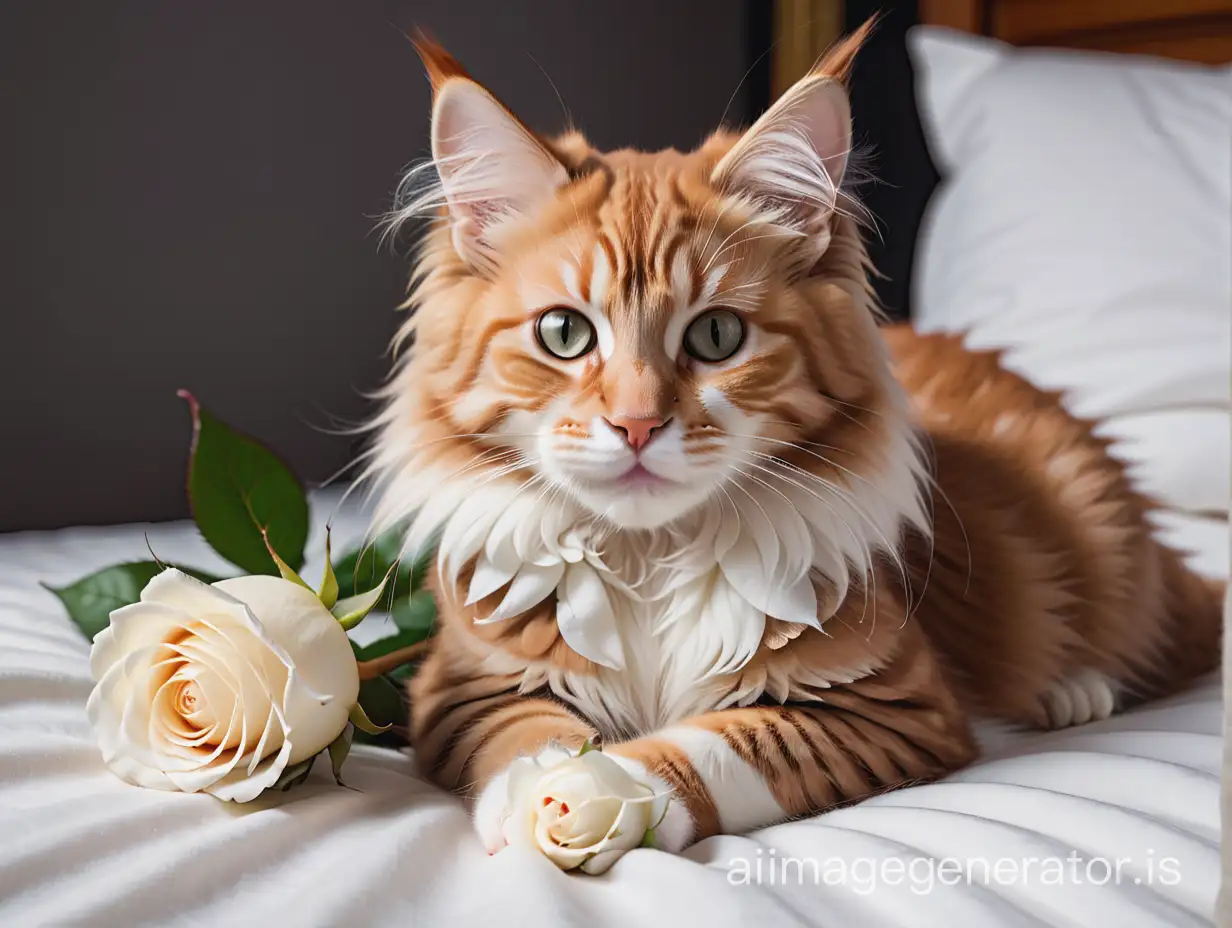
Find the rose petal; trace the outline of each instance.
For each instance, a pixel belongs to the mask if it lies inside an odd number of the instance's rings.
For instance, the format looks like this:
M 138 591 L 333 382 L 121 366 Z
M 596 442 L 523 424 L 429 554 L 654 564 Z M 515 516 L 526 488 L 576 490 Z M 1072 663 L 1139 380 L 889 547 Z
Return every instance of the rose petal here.
M 597 849 L 602 850 L 615 849 L 628 850 L 640 845 L 650 824 L 647 804 L 628 802 L 622 805 L 609 831 Z
M 218 614 L 226 615 L 235 614 L 237 601 L 232 597 L 220 592 L 216 587 L 205 583 L 175 568 L 168 568 L 153 578 L 142 591 L 140 598 L 142 604 L 160 604 L 186 616 L 199 620 Z
M 590 875 L 600 875 L 604 873 L 619 859 L 627 852 L 619 849 L 610 849 L 603 851 L 597 852 L 591 857 L 579 865 L 579 869 Z
M 524 506 L 516 504 L 508 507 L 499 515 L 487 537 L 481 561 L 485 560 L 498 571 L 512 575 L 520 568 L 522 561 L 517 549 L 516 537 L 519 526 L 527 524 L 526 514 Z
M 648 811 L 648 823 L 647 828 L 657 828 L 662 822 L 665 817 L 672 798 L 671 793 L 660 793 L 655 795 L 654 799 Z
M 131 693 L 131 683 L 128 672 L 131 665 L 127 659 L 113 663 L 98 681 L 87 702 L 87 716 L 95 733 L 104 760 L 116 775 L 128 782 L 148 788 L 170 789 L 174 788 L 152 753 L 145 744 L 126 742 L 121 733 L 123 718 Z M 133 665 L 140 662 L 141 654 L 131 655 Z
M 569 803 L 570 811 L 568 815 L 562 817 L 558 823 L 558 836 L 561 842 L 576 847 L 592 848 L 602 842 L 608 836 L 613 824 L 620 815 L 623 803 L 618 799 L 591 799 L 576 803 Z
M 267 758 L 259 764 L 255 771 L 236 770 L 205 789 L 219 799 L 240 802 L 252 801 L 264 790 L 274 785 L 287 767 L 292 751 L 291 742 L 284 740 L 277 754 Z
M 226 594 L 233 594 L 246 603 L 244 625 L 287 669 L 299 674 L 302 684 L 312 691 L 312 698 L 320 702 L 340 701 L 345 703 L 342 715 L 349 711 L 360 691 L 360 678 L 346 633 L 313 592 L 279 577 L 238 577 L 220 582 L 215 587 Z
M 280 578 L 251 576 L 222 581 L 216 587 L 249 603 L 250 630 L 289 669 L 279 707 L 286 721 L 285 737 L 295 745 L 288 762 L 291 766 L 320 752 L 345 729 L 350 711 L 358 696 L 359 684 L 357 663 L 345 632 L 312 592 Z
M 315 606 L 317 623 L 307 623 L 321 627 L 320 614 L 329 615 L 315 595 L 309 590 L 278 577 L 254 576 L 235 578 L 208 585 L 180 572 L 170 569 L 154 579 L 160 580 L 173 572 L 178 575 L 174 584 L 168 579 L 152 591 L 149 586 L 142 593 L 173 605 L 200 603 L 200 611 L 192 612 L 193 620 L 219 631 L 220 623 L 230 618 L 237 627 L 246 629 L 289 670 L 296 665 L 284 647 L 267 633 L 266 624 L 273 622 L 293 628 L 304 616 L 304 598 Z M 265 616 L 265 625 L 254 613 L 252 605 L 258 605 Z M 346 636 L 332 616 L 329 624 L 341 635 Z
M 271 707 L 275 699 L 279 699 L 287 677 L 286 667 L 248 629 L 229 618 L 219 618 L 214 622 L 202 623 L 195 629 L 198 633 L 175 648 L 206 669 L 201 682 L 208 684 L 231 680 L 235 705 L 243 707 L 245 725 L 232 728 L 218 743 L 237 752 L 235 759 L 237 763 L 247 756 L 249 769 L 254 769 L 264 756 L 280 747 L 283 741 L 281 726 L 276 731 L 271 721 Z M 261 732 L 256 753 L 251 752 L 249 739 Z M 207 697 L 216 702 L 220 694 L 213 689 Z M 258 660 L 249 659 L 255 653 Z
M 211 706 L 209 715 L 215 720 L 201 746 L 187 751 L 176 750 L 174 740 L 164 738 L 152 742 L 154 747 L 190 761 L 190 766 L 174 765 L 175 770 L 199 769 L 202 765 L 212 763 L 226 750 L 242 749 L 239 743 L 245 733 L 242 687 L 240 681 L 225 660 L 216 651 L 213 645 L 198 635 L 194 635 L 180 644 L 166 646 L 185 656 L 186 662 L 182 674 L 200 684 L 202 699 Z M 155 738 L 155 730 L 151 729 L 151 738 Z M 226 728 L 221 727 L 226 719 Z
M 574 758 L 547 770 L 541 777 L 536 787 L 540 797 L 551 795 L 581 799 L 593 798 L 601 792 L 591 771 L 579 764 L 573 763 Z M 603 790 L 605 794 L 611 790 Z
M 618 797 L 622 799 L 634 799 L 650 792 L 649 788 L 635 779 L 620 763 L 601 751 L 592 751 L 578 757 L 577 761 L 594 779 L 598 794 Z
M 248 731 L 255 733 L 262 730 L 269 713 L 269 707 L 279 696 L 277 687 L 284 685 L 285 671 L 279 662 L 275 681 L 268 680 L 269 672 L 262 661 L 253 661 L 249 655 L 265 653 L 248 629 L 207 626 L 201 629 L 197 637 L 185 642 L 184 646 L 193 645 L 204 671 L 199 679 L 207 700 L 213 704 L 218 700 L 216 712 L 220 715 L 228 711 L 225 701 L 228 697 L 218 686 L 225 679 L 231 687 L 231 699 L 237 701 L 245 717 Z M 246 742 L 226 744 L 245 752 L 252 746 Z
M 187 769 L 168 767 L 167 772 L 168 776 L 177 787 L 186 792 L 195 792 L 205 789 L 229 773 L 239 761 L 241 754 L 234 748 L 224 748 L 220 743 L 207 755 L 200 758 Z M 226 738 L 230 739 L 238 729 L 241 738 L 246 737 L 244 716 L 237 702 L 227 729 Z
M 192 621 L 190 615 L 160 604 L 140 602 L 111 611 L 110 625 L 96 635 L 90 658 L 91 671 L 96 682 L 111 667 L 133 653 L 165 641 L 171 633 Z
M 247 790 L 239 785 L 242 779 L 249 776 L 257 776 L 259 784 L 268 777 L 268 766 L 260 766 L 270 753 L 278 751 L 289 756 L 291 750 L 286 736 L 289 729 L 278 707 L 270 702 L 263 691 L 249 693 L 236 702 L 236 717 L 240 723 L 239 736 L 235 737 L 235 720 L 223 743 L 241 745 L 217 754 L 223 760 L 212 759 L 214 776 L 207 784 L 197 787 L 218 795 L 220 790 L 227 794 L 220 798 L 234 798 L 238 801 L 247 801 L 238 797 L 247 794 Z M 264 705 L 266 713 L 264 718 L 256 717 L 253 706 Z M 278 764 L 278 772 L 274 773 L 268 785 L 275 781 L 286 764 L 285 760 Z M 266 786 L 253 786 L 253 797 Z M 246 746 L 252 744 L 253 738 L 257 738 L 255 749 L 248 750 Z M 248 686 L 253 686 L 254 677 L 248 673 Z M 218 783 L 227 784 L 217 788 Z
M 252 775 L 261 761 L 271 752 L 276 749 L 281 749 L 286 740 L 282 735 L 283 727 L 279 719 L 277 708 L 271 704 L 264 728 L 256 747 L 252 752 L 247 774 Z
M 212 714 L 200 714 L 200 725 L 196 724 L 179 711 L 177 704 L 185 690 L 197 686 L 191 675 L 191 670 L 179 669 L 159 688 L 154 698 L 150 723 L 150 740 L 152 744 L 165 743 L 176 749 L 191 750 L 208 743 L 217 725 L 217 720 Z M 198 700 L 204 705 L 204 699 Z
M 168 775 L 177 787 L 189 793 L 204 789 L 228 774 L 241 761 L 245 754 L 243 746 L 248 742 L 250 725 L 244 706 L 239 682 L 228 665 L 221 663 L 216 666 L 200 667 L 202 681 L 208 679 L 229 689 L 233 695 L 230 715 L 226 729 L 206 753 L 204 747 L 197 752 L 195 762 L 188 765 L 168 766 Z M 202 650 L 197 647 L 204 660 L 213 660 L 217 657 L 209 647 Z M 216 692 L 212 698 L 226 699 Z M 195 645 L 203 644 L 198 637 Z
M 541 852 L 562 869 L 571 869 L 580 865 L 592 851 L 587 848 L 572 848 L 558 845 L 551 835 L 549 830 L 553 820 L 549 817 L 538 819 L 535 824 L 534 839 Z
M 119 733 L 123 741 L 139 748 L 150 750 L 154 748 L 149 739 L 149 723 L 154 692 L 152 688 L 152 665 L 151 658 L 156 652 L 156 648 L 150 647 L 129 654 L 122 663 L 123 672 L 128 679 L 130 689 L 120 717 Z
M 193 669 L 182 657 L 176 654 L 174 660 L 162 662 L 175 669 L 162 686 L 156 698 L 156 709 L 164 698 L 166 702 L 166 737 L 181 737 L 187 744 L 195 744 L 208 737 L 209 731 L 217 724 L 217 720 L 200 692 Z M 188 709 L 180 704 L 191 698 L 196 701 Z
M 211 731 L 219 727 L 224 720 L 228 720 L 241 705 L 241 695 L 238 681 L 225 667 L 217 668 L 207 661 L 189 662 L 179 674 L 196 687 L 201 708 L 195 713 L 203 720 L 203 727 Z M 223 743 L 215 738 L 212 743 Z

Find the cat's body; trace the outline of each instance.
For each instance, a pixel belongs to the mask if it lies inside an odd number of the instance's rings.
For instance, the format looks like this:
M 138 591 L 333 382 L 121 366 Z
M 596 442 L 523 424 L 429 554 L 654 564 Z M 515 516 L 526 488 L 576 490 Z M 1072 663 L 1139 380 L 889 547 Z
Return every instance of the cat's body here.
M 919 605 L 915 615 L 950 667 L 950 682 L 968 712 L 1040 727 L 1062 727 L 1104 717 L 1124 704 L 1165 691 L 1217 666 L 1221 613 L 1217 588 L 1188 571 L 1177 553 L 1155 541 L 1147 516 L 1154 504 L 1134 491 L 1123 465 L 1107 453 L 1110 443 L 1065 410 L 1059 394 L 1044 392 L 1002 367 L 998 353 L 968 351 L 957 336 L 920 336 L 905 327 L 885 330 L 898 378 L 908 392 L 928 440 L 936 481 L 930 538 L 912 537 L 906 548 Z
M 850 136 L 840 78 L 859 39 L 843 47 L 742 137 L 719 132 L 695 153 L 595 153 L 575 134 L 551 144 L 534 138 L 438 48 L 424 48 L 437 96 L 433 147 L 448 212 L 430 235 L 419 265 L 411 348 L 390 387 L 373 468 L 384 481 L 380 518 L 388 524 L 416 513 L 410 544 L 441 535 L 434 581 L 440 609 L 439 633 L 412 686 L 412 736 L 423 771 L 446 787 L 477 793 L 476 826 L 491 849 L 500 846 L 507 766 L 516 756 L 599 738 L 630 770 L 675 792 L 658 839 L 671 850 L 713 833 L 740 831 L 950 771 L 974 757 L 971 718 L 985 714 L 1039 726 L 1077 724 L 1179 684 L 1216 663 L 1219 616 L 1216 594 L 1150 537 L 1147 507 L 1087 425 L 1071 419 L 1057 401 L 954 339 L 876 327 L 852 200 L 838 190 Z

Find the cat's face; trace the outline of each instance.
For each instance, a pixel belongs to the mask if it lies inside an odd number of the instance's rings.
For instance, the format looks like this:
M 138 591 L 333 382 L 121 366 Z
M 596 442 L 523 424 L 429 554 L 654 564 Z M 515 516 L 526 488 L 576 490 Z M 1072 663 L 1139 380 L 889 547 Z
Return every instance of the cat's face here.
M 667 522 L 719 493 L 737 472 L 755 479 L 764 465 L 757 456 L 820 427 L 831 411 L 810 371 L 811 343 L 817 333 L 794 305 L 770 231 L 764 248 L 738 237 L 748 215 L 722 216 L 723 201 L 689 175 L 697 169 L 686 156 L 607 156 L 593 175 L 575 182 L 563 197 L 564 224 L 507 247 L 487 294 L 489 326 L 470 329 L 471 352 L 485 357 L 455 405 L 464 431 L 489 431 L 523 453 L 529 467 L 594 511 L 622 527 L 649 527 Z
M 440 444 L 440 457 L 458 461 L 457 472 L 525 480 L 529 494 L 565 494 L 619 528 L 650 528 L 753 485 L 807 490 L 810 474 L 785 475 L 781 462 L 799 459 L 798 470 L 817 471 L 816 459 L 850 470 L 843 443 L 859 443 L 876 408 L 884 368 L 863 296 L 862 250 L 838 188 L 850 140 L 846 95 L 838 83 L 820 76 L 793 91 L 742 137 L 719 132 L 694 153 L 595 153 L 576 133 L 549 144 L 536 138 L 451 61 L 427 51 L 435 88 L 434 151 L 443 197 L 410 203 L 408 213 L 439 202 L 445 207 L 422 257 L 412 356 L 399 381 L 422 398 L 406 405 L 419 440 Z

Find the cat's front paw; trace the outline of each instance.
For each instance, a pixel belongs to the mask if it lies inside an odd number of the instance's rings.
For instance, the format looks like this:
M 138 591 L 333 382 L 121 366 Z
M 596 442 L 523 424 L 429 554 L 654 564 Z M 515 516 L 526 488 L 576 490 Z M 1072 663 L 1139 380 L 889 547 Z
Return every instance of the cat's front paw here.
M 650 846 L 677 853 L 690 843 L 694 823 L 682 803 L 674 801 L 668 786 L 636 760 L 602 753 L 593 748 L 579 755 L 554 746 L 530 758 L 520 758 L 486 784 L 473 809 L 474 826 L 490 855 L 515 842 L 537 849 L 562 869 L 601 873 L 627 851 L 639 846 Z

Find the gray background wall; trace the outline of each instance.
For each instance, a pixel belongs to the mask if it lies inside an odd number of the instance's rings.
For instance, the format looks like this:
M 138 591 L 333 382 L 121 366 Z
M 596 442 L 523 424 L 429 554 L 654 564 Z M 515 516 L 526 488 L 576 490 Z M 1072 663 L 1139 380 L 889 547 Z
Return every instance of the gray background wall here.
M 361 419 L 370 408 L 360 393 L 380 384 L 405 280 L 406 261 L 378 249 L 371 218 L 385 208 L 401 167 L 426 153 L 429 95 L 421 67 L 403 32 L 423 23 L 534 127 L 551 132 L 564 123 L 548 72 L 577 122 L 600 146 L 691 146 L 718 122 L 750 62 L 747 7 L 743 0 L 421 0 L 5 0 L 0 12 L 0 530 L 182 517 L 189 418 L 174 390 L 186 386 L 223 419 L 271 444 L 309 481 L 321 480 L 349 461 L 357 446 L 322 430 Z M 731 105 L 730 120 L 746 121 L 752 100 L 747 84 Z

